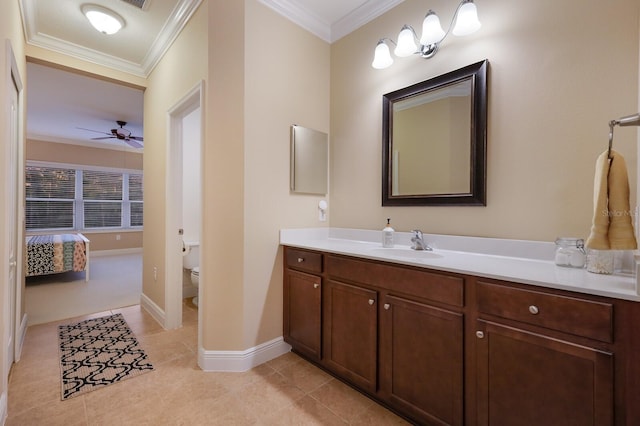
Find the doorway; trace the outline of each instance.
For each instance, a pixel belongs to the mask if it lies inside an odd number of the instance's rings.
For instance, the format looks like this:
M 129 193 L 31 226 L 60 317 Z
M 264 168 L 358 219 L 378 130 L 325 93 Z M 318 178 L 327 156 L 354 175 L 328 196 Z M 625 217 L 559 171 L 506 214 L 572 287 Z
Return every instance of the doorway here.
M 31 325 L 99 312 L 139 303 L 142 292 L 143 178 L 143 144 L 144 88 L 129 83 L 86 72 L 59 64 L 27 58 L 26 73 L 29 87 L 26 91 L 24 159 L 25 166 L 21 188 L 26 196 L 20 213 L 25 215 L 20 229 L 25 229 L 26 235 L 80 233 L 90 240 L 89 268 L 91 272 L 89 282 L 85 281 L 85 272 L 70 271 L 47 275 L 29 272 L 23 295 L 23 306 Z
M 203 144 L 203 139 L 202 135 L 204 82 L 201 81 L 168 111 L 168 136 L 166 175 L 166 245 L 165 260 L 167 275 L 165 286 L 165 328 L 170 329 L 179 328 L 182 323 L 183 273 L 183 261 L 182 257 L 184 228 L 183 221 L 183 206 L 184 200 L 183 179 L 184 173 L 183 160 L 186 142 L 185 135 L 189 135 L 189 143 L 196 144 L 197 152 L 202 152 Z M 202 178 L 200 173 L 198 185 L 197 195 L 202 201 Z M 200 273 L 200 283 L 204 282 L 202 271 Z M 200 156 L 200 170 L 202 170 L 202 154 Z M 198 217 L 202 220 L 202 205 Z M 202 292 L 202 285 L 198 289 L 198 297 Z M 203 252 L 201 243 L 200 248 L 200 260 Z M 203 309 L 198 309 L 199 320 Z M 201 222 L 197 228 L 202 229 Z

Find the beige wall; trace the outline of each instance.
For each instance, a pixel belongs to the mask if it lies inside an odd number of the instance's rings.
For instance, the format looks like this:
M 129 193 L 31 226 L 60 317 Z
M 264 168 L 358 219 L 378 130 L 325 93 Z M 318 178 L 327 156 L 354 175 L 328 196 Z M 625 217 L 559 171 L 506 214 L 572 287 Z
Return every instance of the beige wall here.
M 10 140 L 9 134 L 10 117 L 8 113 L 8 105 L 10 82 L 7 44 L 10 43 L 15 57 L 23 85 L 25 84 L 26 72 L 26 63 L 24 57 L 24 46 L 18 2 L 1 2 L 0 7 L 0 96 L 4 111 L 0 114 L 0 155 L 3 173 L 0 173 L 0 200 L 7 200 L 7 178 L 5 173 L 6 167 L 4 161 L 9 158 L 8 151 Z M 10 324 L 7 320 L 8 314 L 5 309 L 8 303 L 7 297 L 9 293 L 7 275 L 8 277 L 8 262 L 9 256 L 7 244 L 9 229 L 6 223 L 8 208 L 1 208 L 0 213 L 0 255 L 0 304 L 2 311 L 0 318 L 1 349 L 0 350 L 0 371 L 2 371 L 0 379 L 0 396 L 6 397 L 8 374 L 5 367 L 7 361 L 5 351 Z M 20 309 L 20 318 L 24 313 L 24 305 Z M 24 115 L 25 111 L 23 102 L 21 115 Z M 4 422 L 5 418 L 0 418 L 0 423 Z M 22 144 L 19 151 L 23 150 Z
M 246 3 L 245 40 L 245 91 L 244 218 L 244 270 L 245 348 L 282 336 L 282 259 L 278 244 L 280 228 L 326 226 L 327 222 L 318 222 L 318 203 L 324 196 L 293 194 L 289 191 L 289 135 L 291 123 L 330 133 L 329 110 L 330 82 L 329 76 L 330 50 L 329 45 L 256 1 L 250 0 Z M 256 40 L 262 40 L 263 48 L 256 48 Z M 329 204 L 329 217 L 333 207 Z
M 103 149 L 77 145 L 61 143 L 54 143 L 43 141 L 28 139 L 26 145 L 26 160 L 40 161 L 58 163 L 63 163 L 75 165 L 88 165 L 92 166 L 139 170 L 143 170 L 143 154 L 136 152 L 120 150 Z
M 206 92 L 206 140 L 203 150 L 204 161 L 203 174 L 203 224 L 201 246 L 200 293 L 201 325 L 204 348 L 210 350 L 235 350 L 244 349 L 243 267 L 244 261 L 244 166 L 245 50 L 244 29 L 245 1 L 210 0 L 208 15 L 209 25 L 208 40 L 208 76 Z
M 208 350 L 243 350 L 282 336 L 282 259 L 278 245 L 279 229 L 287 227 L 317 226 L 317 203 L 322 197 L 290 194 L 289 189 L 289 126 L 294 123 L 329 132 L 329 46 L 254 0 L 248 0 L 243 3 L 239 2 L 209 1 L 209 75 L 207 95 L 207 139 L 205 147 L 204 190 L 205 223 L 203 232 L 201 276 L 206 276 L 205 283 L 201 282 L 203 319 L 203 347 Z M 268 48 L 259 48 L 268 33 Z
M 142 153 L 120 150 L 102 149 L 71 144 L 57 143 L 28 139 L 26 143 L 26 160 L 41 161 L 55 163 L 62 163 L 76 165 L 87 165 L 125 169 L 142 170 L 143 164 L 143 157 Z M 117 231 L 115 232 L 86 232 L 82 233 L 91 241 L 91 251 L 130 249 L 135 248 L 142 248 L 142 231 Z
M 166 203 L 172 201 L 165 199 L 166 193 L 167 111 L 201 81 L 206 78 L 207 60 L 207 2 L 205 1 L 195 13 L 187 25 L 148 78 L 144 98 L 144 136 L 145 140 L 154 142 L 145 144 L 144 155 L 144 180 L 145 196 L 143 249 L 143 293 L 163 310 L 165 306 L 165 251 L 166 227 L 165 216 Z M 153 277 L 153 267 L 157 267 L 157 281 Z
M 404 22 L 418 28 L 427 7 L 436 10 L 444 23 L 452 17 L 455 2 L 440 0 L 421 1 L 407 0 L 389 12 L 333 44 L 331 50 L 331 227 L 382 228 L 385 217 L 391 217 L 397 231 L 419 228 L 432 233 L 553 241 L 557 236 L 588 237 L 592 213 L 593 181 L 595 159 L 607 146 L 609 120 L 638 111 L 638 38 L 640 3 L 636 0 L 614 0 L 606 4 L 606 20 L 602 19 L 603 5 L 597 2 L 544 0 L 483 1 L 477 4 L 483 27 L 476 34 L 462 38 L 448 36 L 435 57 L 429 60 L 412 57 L 396 60 L 391 68 L 377 71 L 370 66 L 375 44 L 380 37 L 395 37 Z M 489 59 L 488 162 L 487 207 L 381 207 L 381 95 L 484 59 Z M 632 206 L 636 205 L 636 128 L 616 129 L 614 148 L 625 156 L 631 182 Z

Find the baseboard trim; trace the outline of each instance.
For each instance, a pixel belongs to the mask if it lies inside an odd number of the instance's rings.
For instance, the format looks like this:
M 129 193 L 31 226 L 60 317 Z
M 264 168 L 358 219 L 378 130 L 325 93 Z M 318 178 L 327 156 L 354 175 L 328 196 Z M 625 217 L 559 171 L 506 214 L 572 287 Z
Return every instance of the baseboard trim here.
M 166 315 L 164 311 L 159 306 L 143 293 L 140 299 L 140 306 L 152 316 L 157 322 L 161 324 L 164 329 L 165 327 L 165 321 Z
M 198 356 L 198 364 L 202 370 L 212 372 L 243 372 L 286 353 L 291 350 L 291 346 L 284 342 L 283 338 L 280 337 L 243 351 L 207 351 L 199 347 Z
M 142 253 L 143 249 L 141 248 L 129 248 L 125 249 L 101 250 L 91 250 L 91 257 L 97 257 L 117 255 L 135 254 Z
M 26 335 L 28 325 L 27 314 L 25 313 L 22 318 L 18 334 L 17 346 L 15 356 L 15 360 L 18 361 L 20 360 L 23 346 Z

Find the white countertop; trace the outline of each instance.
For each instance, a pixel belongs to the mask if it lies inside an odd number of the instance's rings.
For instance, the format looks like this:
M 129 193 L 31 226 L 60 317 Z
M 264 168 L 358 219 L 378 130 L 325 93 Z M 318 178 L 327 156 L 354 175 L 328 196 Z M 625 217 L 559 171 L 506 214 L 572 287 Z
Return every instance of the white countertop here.
M 424 234 L 424 241 L 435 249 L 431 252 L 417 252 L 409 249 L 410 244 L 410 232 L 395 232 L 395 244 L 393 249 L 383 249 L 381 243 L 381 231 L 375 231 L 339 228 L 306 228 L 304 229 L 284 229 L 280 231 L 280 244 L 289 246 L 427 268 L 431 269 L 496 279 L 635 301 L 640 301 L 635 274 L 630 272 L 605 275 L 591 273 L 586 270 L 557 266 L 554 262 L 555 246 L 554 242 L 543 242 Z M 636 268 L 632 264 L 628 270 Z

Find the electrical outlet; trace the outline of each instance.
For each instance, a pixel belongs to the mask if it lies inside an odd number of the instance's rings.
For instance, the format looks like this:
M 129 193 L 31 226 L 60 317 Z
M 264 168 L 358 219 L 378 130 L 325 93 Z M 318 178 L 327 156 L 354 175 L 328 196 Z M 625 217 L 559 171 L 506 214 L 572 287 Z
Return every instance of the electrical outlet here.
M 119 241 L 121 240 L 121 235 L 119 234 L 116 235 L 116 240 Z
M 154 281 L 157 281 L 157 267 L 154 266 L 153 269 L 153 275 Z

